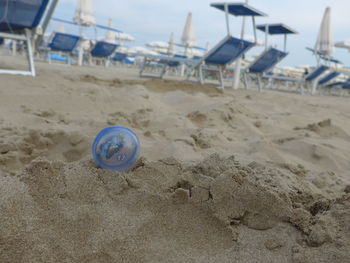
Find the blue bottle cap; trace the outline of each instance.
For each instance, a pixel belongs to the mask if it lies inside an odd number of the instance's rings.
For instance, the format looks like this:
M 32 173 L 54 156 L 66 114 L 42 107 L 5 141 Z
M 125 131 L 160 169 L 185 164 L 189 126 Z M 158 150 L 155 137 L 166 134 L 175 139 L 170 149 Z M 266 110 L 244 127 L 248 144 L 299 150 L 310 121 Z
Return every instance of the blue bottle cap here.
M 98 133 L 94 140 L 92 147 L 92 152 L 93 158 L 96 164 L 105 169 L 115 170 L 120 171 L 125 171 L 133 167 L 137 160 L 139 156 L 140 150 L 140 143 L 138 138 L 136 134 L 131 130 L 125 127 L 119 126 L 111 126 L 105 128 Z

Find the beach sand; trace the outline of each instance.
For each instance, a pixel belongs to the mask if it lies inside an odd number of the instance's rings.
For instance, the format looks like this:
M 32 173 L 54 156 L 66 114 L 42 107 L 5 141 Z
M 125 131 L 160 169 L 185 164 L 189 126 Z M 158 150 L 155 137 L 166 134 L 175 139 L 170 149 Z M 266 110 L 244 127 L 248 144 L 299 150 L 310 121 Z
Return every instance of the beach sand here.
M 118 67 L 79 67 L 56 64 L 37 63 L 38 77 L 0 75 L 0 263 L 38 262 L 53 263 L 77 262 L 92 263 L 133 262 L 272 262 L 315 263 L 326 262 L 343 263 L 350 262 L 350 98 L 323 96 L 301 96 L 296 94 L 267 91 L 258 93 L 255 89 L 219 92 L 214 86 L 147 78 L 139 79 L 137 70 Z M 110 125 L 122 125 L 133 129 L 139 136 L 142 149 L 141 158 L 133 170 L 123 174 L 98 168 L 91 160 L 91 144 L 94 137 L 101 129 Z M 5 57 L 0 66 L 20 63 L 18 58 Z

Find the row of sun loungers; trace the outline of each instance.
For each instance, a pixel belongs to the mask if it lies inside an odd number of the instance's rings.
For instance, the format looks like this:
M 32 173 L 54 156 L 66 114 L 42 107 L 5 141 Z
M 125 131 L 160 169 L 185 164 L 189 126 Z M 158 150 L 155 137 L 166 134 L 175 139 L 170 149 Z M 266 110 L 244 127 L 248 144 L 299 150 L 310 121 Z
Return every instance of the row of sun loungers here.
M 286 50 L 286 42 L 287 34 L 297 33 L 283 24 L 255 25 L 255 17 L 266 15 L 246 4 L 238 3 L 216 3 L 211 6 L 225 12 L 226 18 L 231 14 L 237 16 L 248 16 L 252 17 L 255 42 L 231 36 L 229 29 L 228 19 L 226 19 L 228 32 L 227 36 L 202 57 L 187 58 L 186 56 L 178 55 L 173 56 L 165 55 L 154 56 L 144 55 L 140 75 L 145 77 L 147 69 L 155 64 L 161 67 L 159 77 L 163 78 L 170 68 L 186 67 L 186 78 L 196 77 L 200 83 L 204 83 L 206 79 L 206 71 L 216 72 L 220 83 L 220 88 L 224 89 L 224 74 L 229 68 L 239 72 L 245 87 L 251 86 L 250 83 L 256 83 L 260 91 L 264 88 L 272 85 L 275 81 L 296 85 L 303 94 L 305 86 L 314 93 L 317 87 L 336 87 L 349 88 L 349 81 L 339 82 L 335 81 L 341 72 L 331 71 L 329 67 L 325 65 L 318 66 L 303 78 L 290 78 L 273 74 L 273 68 L 289 54 Z M 16 4 L 6 6 L 6 12 L 11 14 L 11 19 L 0 21 L 0 38 L 6 38 L 25 42 L 29 71 L 8 70 L 2 69 L 0 73 L 21 74 L 35 76 L 35 71 L 32 44 L 38 38 L 34 38 L 37 27 L 43 20 L 47 22 L 52 14 L 52 9 L 48 8 L 49 4 L 54 5 L 58 0 L 39 0 L 30 2 L 22 0 L 15 0 Z M 276 35 L 281 34 L 285 36 L 285 43 L 283 51 L 273 47 L 266 47 L 263 53 L 245 68 L 232 68 L 232 64 L 240 59 L 256 45 L 256 29 L 260 30 L 265 32 L 267 42 L 267 35 Z M 72 54 L 82 40 L 79 36 L 63 33 L 55 33 L 46 49 L 48 59 L 59 59 L 71 62 Z M 116 52 L 118 45 L 99 40 L 88 54 L 88 61 L 97 60 L 102 60 L 107 67 L 110 60 L 115 61 L 123 61 L 127 58 L 126 54 Z M 0 16 L 2 11 L 5 7 L 0 7 Z M 51 52 L 60 52 L 58 55 Z

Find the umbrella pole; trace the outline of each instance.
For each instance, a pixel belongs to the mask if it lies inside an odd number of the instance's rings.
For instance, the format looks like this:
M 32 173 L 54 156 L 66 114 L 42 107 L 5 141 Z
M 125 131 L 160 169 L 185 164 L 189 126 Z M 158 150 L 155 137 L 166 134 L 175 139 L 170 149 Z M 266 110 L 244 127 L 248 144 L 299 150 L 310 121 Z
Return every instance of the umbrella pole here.
M 80 26 L 80 34 L 81 40 L 79 46 L 78 61 L 78 65 L 81 66 L 82 66 L 83 60 L 83 45 L 84 41 L 83 34 L 83 28 L 84 27 Z
M 287 34 L 284 34 L 284 52 L 286 52 L 287 48 Z
M 225 12 L 225 16 L 227 31 L 227 35 L 230 35 L 230 31 L 229 20 L 228 3 L 226 3 L 224 4 Z
M 233 80 L 232 84 L 232 88 L 235 90 L 238 89 L 239 85 L 240 78 L 241 64 L 241 57 L 237 60 L 234 72 Z M 243 17 L 242 25 L 241 38 L 242 40 L 244 36 L 245 24 L 245 17 Z
M 268 46 L 268 37 L 269 31 L 269 27 L 266 23 L 265 28 L 265 50 L 267 50 Z

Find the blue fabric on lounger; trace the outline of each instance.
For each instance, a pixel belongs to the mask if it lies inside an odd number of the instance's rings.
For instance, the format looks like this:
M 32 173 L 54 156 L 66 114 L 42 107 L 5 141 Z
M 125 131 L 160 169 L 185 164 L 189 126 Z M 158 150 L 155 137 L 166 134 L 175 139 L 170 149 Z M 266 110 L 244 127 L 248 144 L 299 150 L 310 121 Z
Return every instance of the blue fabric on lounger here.
M 232 37 L 228 36 L 230 37 L 225 38 L 223 42 L 219 43 L 219 45 L 213 48 L 207 55 L 203 57 L 204 62 L 208 64 L 225 65 L 226 65 L 232 62 L 248 51 L 249 49 L 255 45 L 255 43 L 251 42 L 245 40 Z
M 10 32 L 27 28 L 29 29 L 37 27 L 43 15 L 48 4 L 49 0 L 30 0 L 32 1 L 24 0 L 0 0 L 0 18 L 2 18 L 0 24 L 0 32 Z
M 91 53 L 92 56 L 97 57 L 108 57 L 112 55 L 118 46 L 117 44 L 114 44 L 102 41 L 98 41 L 92 50 Z
M 73 50 L 76 46 L 80 39 L 80 37 L 78 36 L 73 35 L 64 33 L 55 33 L 55 34 L 49 46 L 50 49 L 56 51 L 68 52 L 72 52 Z
M 118 61 L 122 62 L 127 58 L 127 54 L 119 52 L 117 52 L 112 58 L 113 61 Z
M 309 74 L 308 75 L 305 79 L 305 81 L 312 81 L 321 76 L 324 72 L 328 70 L 330 68 L 327 66 L 322 65 L 318 67 L 314 69 L 314 71 Z
M 320 79 L 318 83 L 319 85 L 323 85 L 329 82 L 334 79 L 341 74 L 341 73 L 337 71 L 334 71 L 330 73 L 325 76 L 321 79 Z
M 256 73 L 265 73 L 269 71 L 279 62 L 289 54 L 287 53 L 274 48 L 269 48 L 271 49 L 266 50 L 263 54 L 248 67 L 249 71 L 249 72 Z

